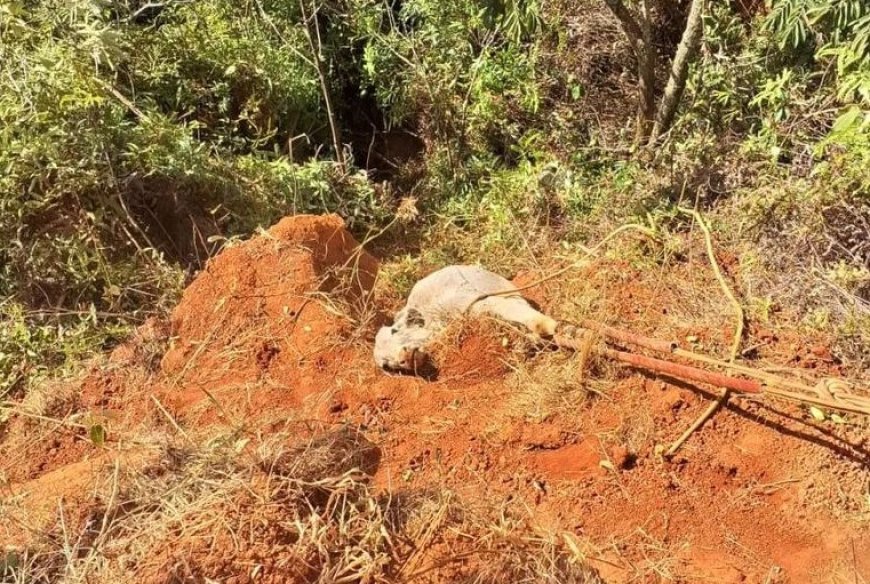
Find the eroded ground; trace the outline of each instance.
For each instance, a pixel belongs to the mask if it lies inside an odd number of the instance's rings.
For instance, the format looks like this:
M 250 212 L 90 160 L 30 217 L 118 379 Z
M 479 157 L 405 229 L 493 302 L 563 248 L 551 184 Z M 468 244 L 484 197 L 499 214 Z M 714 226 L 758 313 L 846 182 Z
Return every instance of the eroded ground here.
M 510 522 L 512 538 L 547 541 L 595 569 L 606 582 L 864 582 L 870 579 L 870 446 L 865 422 L 849 416 L 841 423 L 814 420 L 802 406 L 734 398 L 669 461 L 660 454 L 706 408 L 716 391 L 595 361 L 581 368 L 575 355 L 549 350 L 533 352 L 516 332 L 490 322 L 454 326 L 437 352 L 440 370 L 437 380 L 384 375 L 370 357 L 371 338 L 391 302 L 370 296 L 378 261 L 361 250 L 335 217 L 287 218 L 268 233 L 223 251 L 188 289 L 169 323 L 150 322 L 79 381 L 49 387 L 20 405 L 0 441 L 4 477 L 1 537 L 12 550 L 35 550 L 63 534 L 123 520 L 124 513 L 142 513 L 135 500 L 125 500 L 124 477 L 161 482 L 171 493 L 173 472 L 185 465 L 160 443 L 205 444 L 215 435 L 230 436 L 232 451 L 247 457 L 275 436 L 302 439 L 322 428 L 351 430 L 367 454 L 350 465 L 372 475 L 370 487 L 384 508 L 401 510 L 404 501 L 436 501 L 424 524 L 390 540 L 380 580 L 447 582 L 480 579 L 487 543 L 455 526 L 452 503 L 491 509 L 496 533 Z M 330 566 L 293 556 L 298 531 L 282 528 L 288 495 L 269 486 L 269 472 L 253 473 L 230 501 L 217 498 L 176 513 L 244 518 L 232 527 L 217 521 L 188 528 L 174 526 L 125 561 L 126 548 L 100 556 L 106 571 L 123 581 L 312 581 Z M 621 261 L 600 259 L 564 279 L 528 292 L 543 308 L 560 317 L 585 315 L 662 338 L 691 339 L 698 350 L 721 354 L 733 334 L 726 305 L 700 256 L 657 273 L 642 272 Z M 827 339 L 795 334 L 775 318 L 763 328 L 753 325 L 746 340 L 753 366 L 786 366 L 815 377 L 844 373 Z M 190 480 L 201 486 L 219 481 L 221 464 L 199 460 L 206 473 Z M 94 426 L 107 430 L 105 441 L 93 437 Z

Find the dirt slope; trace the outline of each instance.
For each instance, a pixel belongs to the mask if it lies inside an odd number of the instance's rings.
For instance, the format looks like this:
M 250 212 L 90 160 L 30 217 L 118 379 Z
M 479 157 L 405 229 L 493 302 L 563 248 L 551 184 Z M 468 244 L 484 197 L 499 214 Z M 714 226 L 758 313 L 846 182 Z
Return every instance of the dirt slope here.
M 383 375 L 372 363 L 369 346 L 379 317 L 371 296 L 378 262 L 360 248 L 336 216 L 287 218 L 266 233 L 223 251 L 190 285 L 166 327 L 153 322 L 77 384 L 41 403 L 26 404 L 6 428 L 0 447 L 7 484 L 1 509 L 14 519 L 0 528 L 0 539 L 16 546 L 34 545 L 34 533 L 51 531 L 57 522 L 57 502 L 62 499 L 78 522 L 89 521 L 82 494 L 100 487 L 113 468 L 148 464 L 147 436 L 156 433 L 194 437 L 228 427 L 255 441 L 300 422 L 341 424 L 361 433 L 379 450 L 372 484 L 391 496 L 435 490 L 456 492 L 463 500 L 525 509 L 532 525 L 590 544 L 587 558 L 608 582 L 862 582 L 870 578 L 870 535 L 867 531 L 870 445 L 861 425 L 817 424 L 801 408 L 735 400 L 668 462 L 658 454 L 706 407 L 711 390 L 596 363 L 581 372 L 573 356 L 554 352 L 531 354 L 519 336 L 493 323 L 472 323 L 451 329 L 438 353 L 441 374 L 435 381 Z M 192 551 L 198 576 L 230 581 L 281 581 L 281 530 L 264 530 L 237 550 L 210 556 L 192 539 L 176 534 L 152 552 L 137 578 L 149 582 L 170 582 L 182 550 Z M 578 276 L 603 299 L 594 310 L 616 322 L 631 323 L 641 311 L 656 305 L 644 332 L 691 335 L 700 343 L 728 342 L 728 328 L 674 328 L 666 307 L 676 301 L 623 263 L 603 261 Z M 475 545 L 448 529 L 429 536 L 414 562 L 423 567 L 419 581 L 452 582 L 469 576 L 482 560 L 458 553 Z M 795 339 L 785 333 L 753 330 L 767 359 L 833 373 L 840 367 L 826 350 L 825 339 Z M 279 519 L 253 497 L 233 512 L 263 513 L 263 526 Z M 86 436 L 95 419 L 108 429 L 108 443 L 98 447 Z M 529 291 L 548 310 L 549 289 Z M 244 570 L 249 558 L 258 558 L 258 580 Z M 670 276 L 690 280 L 696 265 Z

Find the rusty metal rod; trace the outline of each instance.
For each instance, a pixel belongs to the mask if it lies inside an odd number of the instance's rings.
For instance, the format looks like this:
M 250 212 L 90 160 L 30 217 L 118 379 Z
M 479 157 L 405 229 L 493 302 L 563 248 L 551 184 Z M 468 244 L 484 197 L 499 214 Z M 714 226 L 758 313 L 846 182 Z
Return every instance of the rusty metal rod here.
M 581 327 L 595 331 L 607 338 L 659 352 L 666 353 L 671 353 L 678 347 L 677 343 L 650 338 L 638 334 L 620 330 L 610 326 L 588 319 L 581 319 L 579 322 Z
M 681 378 L 710 384 L 729 389 L 741 393 L 759 394 L 763 391 L 761 383 L 755 380 L 742 379 L 685 365 L 678 364 L 637 354 L 611 349 L 602 349 L 601 354 L 627 364 Z
M 698 362 L 716 366 L 762 380 L 768 384 L 790 389 L 816 393 L 813 387 L 797 381 L 786 379 L 780 376 L 741 365 L 728 362 L 705 355 L 686 350 L 679 347 L 678 343 L 671 341 L 664 341 L 621 330 L 587 319 L 583 319 L 580 324 L 585 328 L 593 330 L 612 340 L 633 345 L 662 353 L 666 353 Z
M 617 329 L 587 319 L 582 321 L 586 332 L 582 336 L 587 344 L 593 341 L 587 335 L 593 331 L 609 339 L 722 367 L 761 379 L 764 384 L 754 380 L 747 380 L 632 353 L 606 348 L 597 350 L 598 352 L 619 361 L 638 367 L 660 372 L 682 378 L 708 383 L 743 393 L 762 393 L 794 401 L 811 404 L 847 412 L 870 415 L 870 398 L 853 394 L 842 395 L 833 400 L 819 394 L 815 388 L 804 384 L 784 379 L 774 374 L 759 371 L 740 365 L 736 365 L 680 349 L 676 343 L 657 340 Z M 569 336 L 556 334 L 556 345 L 578 350 L 583 346 L 583 342 Z M 783 388 L 798 389 L 800 393 Z

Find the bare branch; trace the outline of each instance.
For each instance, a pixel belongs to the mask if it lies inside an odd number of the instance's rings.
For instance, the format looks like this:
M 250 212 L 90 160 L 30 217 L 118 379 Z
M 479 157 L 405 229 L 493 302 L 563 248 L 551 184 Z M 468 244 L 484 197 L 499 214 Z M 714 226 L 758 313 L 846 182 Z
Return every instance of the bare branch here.
M 692 0 L 685 30 L 672 63 L 670 75 L 663 95 L 661 99 L 655 122 L 647 145 L 654 146 L 663 133 L 667 131 L 672 123 L 685 87 L 689 66 L 698 50 L 703 30 L 703 18 L 704 0 Z
M 133 102 L 127 98 L 114 87 L 100 78 L 95 77 L 95 81 L 104 89 L 110 93 L 115 99 L 123 105 L 140 120 L 144 120 L 147 116 L 133 104 Z
M 623 32 L 629 41 L 635 54 L 640 58 L 638 51 L 643 50 L 644 40 L 643 32 L 640 25 L 637 20 L 621 0 L 604 0 L 605 3 L 617 19 Z
M 637 63 L 638 85 L 638 106 L 636 124 L 635 144 L 642 144 L 650 134 L 653 127 L 656 113 L 655 88 L 655 50 L 652 44 L 652 30 L 647 0 L 642 1 L 642 13 L 639 21 L 621 0 L 604 0 L 607 6 L 617 19 L 622 30 L 629 42 L 635 55 Z
M 167 2 L 147 2 L 130 15 L 129 19 L 134 20 L 147 11 L 153 9 L 162 9 L 170 5 L 180 5 L 192 3 L 193 0 L 178 0 L 174 2 L 169 1 Z
M 304 24 L 304 32 L 310 48 L 315 67 L 320 83 L 330 129 L 336 161 L 342 173 L 345 174 L 347 169 L 345 160 L 340 127 L 337 122 L 332 103 L 329 85 L 323 66 L 324 59 L 322 51 L 322 44 L 317 16 L 318 6 L 314 6 L 314 11 L 310 14 L 306 8 L 305 0 L 299 0 L 300 9 Z
M 261 17 L 270 27 L 275 34 L 285 47 L 289 49 L 294 55 L 302 60 L 307 64 L 313 67 L 316 67 L 315 63 L 295 47 L 280 31 L 263 7 L 260 0 L 255 0 L 255 4 Z

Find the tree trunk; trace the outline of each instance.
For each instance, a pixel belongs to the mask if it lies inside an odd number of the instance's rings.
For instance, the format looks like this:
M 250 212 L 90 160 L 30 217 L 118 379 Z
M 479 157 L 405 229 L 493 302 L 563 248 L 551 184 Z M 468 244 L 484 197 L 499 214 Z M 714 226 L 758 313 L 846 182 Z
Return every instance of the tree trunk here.
M 343 175 L 347 171 L 341 135 L 341 130 L 336 118 L 326 75 L 323 69 L 323 63 L 322 44 L 319 27 L 317 20 L 317 8 L 310 14 L 306 11 L 305 0 L 298 0 L 305 27 L 304 31 L 312 54 L 312 58 L 319 80 L 324 101 L 337 164 Z
M 660 103 L 653 127 L 649 137 L 648 146 L 654 147 L 663 134 L 669 130 L 684 91 L 690 63 L 694 58 L 698 50 L 703 30 L 703 23 L 702 18 L 704 6 L 704 0 L 692 0 L 686 26 L 672 64 L 668 81 Z
M 653 51 L 648 50 L 637 58 L 639 83 L 638 88 L 638 108 L 635 144 L 639 145 L 644 143 L 650 135 L 652 131 L 656 114 L 655 85 L 655 56 Z
M 656 115 L 655 86 L 655 50 L 652 44 L 652 36 L 649 18 L 647 0 L 642 1 L 642 12 L 640 23 L 621 0 L 603 0 L 617 19 L 621 29 L 628 40 L 637 61 L 638 82 L 638 106 L 636 122 L 635 145 L 642 144 L 651 133 Z
M 638 55 L 639 101 L 639 114 L 637 130 L 635 140 L 635 145 L 642 145 L 651 133 L 656 113 L 655 91 L 656 51 L 653 44 L 652 21 L 649 8 L 649 0 L 641 0 L 641 11 L 640 26 L 644 48 L 643 55 Z

